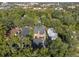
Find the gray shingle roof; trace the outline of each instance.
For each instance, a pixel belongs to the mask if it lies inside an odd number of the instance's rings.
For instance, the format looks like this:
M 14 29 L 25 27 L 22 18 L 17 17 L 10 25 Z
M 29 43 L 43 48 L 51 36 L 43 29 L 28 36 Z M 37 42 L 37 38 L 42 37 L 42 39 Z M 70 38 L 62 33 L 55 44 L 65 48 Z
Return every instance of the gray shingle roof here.
M 41 34 L 45 33 L 45 26 L 43 25 L 39 26 L 38 24 L 36 27 L 35 25 L 34 32 L 34 33 L 38 33 L 38 30 Z
M 24 27 L 22 30 L 21 35 L 25 37 L 25 36 L 29 35 L 29 28 L 28 27 Z

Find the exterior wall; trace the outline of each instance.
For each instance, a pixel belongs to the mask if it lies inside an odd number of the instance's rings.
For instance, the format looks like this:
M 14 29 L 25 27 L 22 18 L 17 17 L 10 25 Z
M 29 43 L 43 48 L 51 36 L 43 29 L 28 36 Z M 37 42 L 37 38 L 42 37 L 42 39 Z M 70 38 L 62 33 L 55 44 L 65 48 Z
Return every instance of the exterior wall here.
M 44 34 L 40 34 L 39 32 L 37 34 L 34 34 L 34 37 L 33 37 L 34 39 L 36 38 L 36 39 L 40 39 L 41 38 L 45 40 L 46 39 L 46 34 L 44 33 Z M 37 37 L 37 38 L 36 37 Z

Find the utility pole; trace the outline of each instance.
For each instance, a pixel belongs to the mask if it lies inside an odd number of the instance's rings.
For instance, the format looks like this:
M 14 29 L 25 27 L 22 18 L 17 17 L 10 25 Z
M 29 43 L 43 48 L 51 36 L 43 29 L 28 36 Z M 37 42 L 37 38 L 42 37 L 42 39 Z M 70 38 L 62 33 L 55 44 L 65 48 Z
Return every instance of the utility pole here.
M 57 1 L 56 6 L 59 7 L 60 3 L 58 2 Z
M 58 5 L 59 7 L 59 3 L 58 1 Z

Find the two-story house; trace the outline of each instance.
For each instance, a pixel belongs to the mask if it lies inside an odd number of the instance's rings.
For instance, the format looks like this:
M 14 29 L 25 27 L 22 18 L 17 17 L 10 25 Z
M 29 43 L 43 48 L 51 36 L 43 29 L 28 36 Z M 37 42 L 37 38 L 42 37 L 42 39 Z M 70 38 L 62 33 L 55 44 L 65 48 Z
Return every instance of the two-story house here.
M 34 29 L 33 42 L 37 45 L 43 44 L 41 45 L 44 47 L 45 47 L 44 43 L 46 39 L 46 29 L 44 25 L 36 25 L 34 28 Z

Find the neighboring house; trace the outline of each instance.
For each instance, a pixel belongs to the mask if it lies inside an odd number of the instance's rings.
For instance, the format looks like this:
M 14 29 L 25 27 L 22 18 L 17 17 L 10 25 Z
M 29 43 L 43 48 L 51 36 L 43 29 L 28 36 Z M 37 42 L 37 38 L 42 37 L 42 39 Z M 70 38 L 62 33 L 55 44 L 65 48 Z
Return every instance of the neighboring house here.
M 21 31 L 22 30 L 18 27 L 14 27 L 16 28 L 12 28 L 10 31 L 10 35 L 12 35 L 17 36 Z
M 65 10 L 61 7 L 56 7 L 55 10 Z
M 54 40 L 57 38 L 57 34 L 53 28 L 49 28 L 47 31 L 47 32 L 49 39 Z
M 69 8 L 73 9 L 77 7 L 75 6 L 68 6 L 68 8 Z
M 29 27 L 27 26 L 26 25 L 23 29 L 22 27 L 21 36 L 25 37 L 29 35 Z
M 21 29 L 19 27 L 15 27 L 13 28 L 6 33 L 6 35 L 7 37 L 16 36 L 20 33 Z
M 29 35 L 29 27 L 27 26 L 23 27 L 22 29 L 18 27 L 15 27 L 8 31 L 6 34 L 7 37 L 15 36 L 19 36 L 20 39 L 22 39 L 27 36 Z
M 39 7 L 32 8 L 35 10 L 39 10 L 43 8 L 40 7 Z
M 45 47 L 44 42 L 46 39 L 46 30 L 44 25 L 38 25 L 34 27 L 34 31 L 33 42 L 37 45 L 42 44 L 43 46 L 44 47 Z

